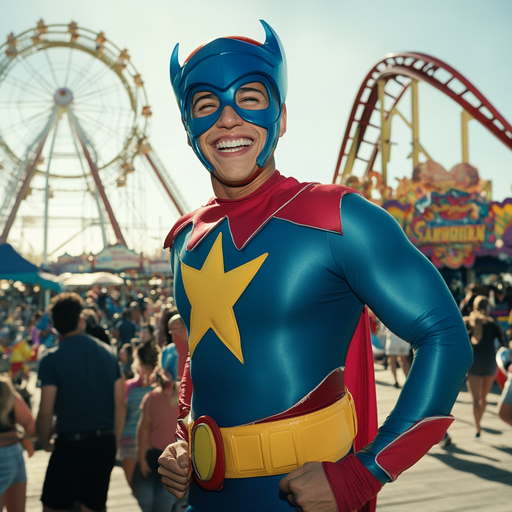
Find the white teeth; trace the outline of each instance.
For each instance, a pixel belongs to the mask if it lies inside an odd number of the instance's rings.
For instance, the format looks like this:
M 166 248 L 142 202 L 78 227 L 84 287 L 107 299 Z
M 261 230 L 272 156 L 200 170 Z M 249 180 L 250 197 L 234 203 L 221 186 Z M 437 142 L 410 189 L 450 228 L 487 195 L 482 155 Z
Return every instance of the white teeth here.
M 238 139 L 236 140 L 224 140 L 217 142 L 216 146 L 219 151 L 226 152 L 236 152 L 241 150 L 253 144 L 253 141 L 249 139 Z

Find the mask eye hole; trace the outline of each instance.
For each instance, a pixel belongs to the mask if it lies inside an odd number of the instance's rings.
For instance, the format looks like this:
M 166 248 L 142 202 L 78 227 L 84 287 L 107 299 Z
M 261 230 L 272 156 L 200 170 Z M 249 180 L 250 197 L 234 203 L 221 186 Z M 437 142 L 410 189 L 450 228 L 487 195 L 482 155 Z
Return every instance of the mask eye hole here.
M 202 91 L 194 94 L 192 99 L 191 108 L 192 118 L 198 118 L 205 117 L 212 114 L 217 111 L 220 105 L 219 98 L 213 93 L 209 91 Z
M 235 95 L 236 105 L 245 110 L 263 110 L 269 107 L 269 95 L 266 87 L 261 82 L 250 82 L 252 83 L 245 84 L 238 88 Z

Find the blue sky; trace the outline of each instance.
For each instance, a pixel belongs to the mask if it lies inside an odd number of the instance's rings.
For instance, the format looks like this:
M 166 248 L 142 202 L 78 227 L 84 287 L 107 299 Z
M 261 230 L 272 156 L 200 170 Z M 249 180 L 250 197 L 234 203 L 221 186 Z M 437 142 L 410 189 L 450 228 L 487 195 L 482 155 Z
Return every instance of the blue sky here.
M 56 1 L 18 0 L 11 3 L 0 19 L 0 41 L 12 31 L 17 34 L 35 25 L 41 17 L 48 24 L 76 21 L 79 25 L 105 34 L 115 45 L 129 50 L 132 61 L 143 77 L 152 111 L 150 141 L 190 206 L 195 209 L 211 196 L 209 176 L 188 147 L 168 78 L 168 61 L 175 43 L 179 41 L 181 61 L 203 41 L 223 35 L 244 35 L 261 41 L 264 34 L 258 19 L 263 18 L 277 31 L 286 49 L 289 68 L 288 131 L 276 151 L 277 168 L 285 175 L 293 175 L 301 180 L 331 182 L 341 142 L 354 98 L 368 70 L 388 52 L 417 51 L 432 55 L 451 65 L 473 83 L 508 121 L 512 122 L 512 67 L 509 62 L 512 43 L 512 2 L 505 0 L 430 1 L 322 0 L 264 1 L 247 3 L 209 0 L 182 1 L 166 0 L 120 0 Z M 460 162 L 460 107 L 425 84 L 420 84 L 420 140 L 432 156 L 447 169 Z M 494 200 L 512 196 L 512 153 L 474 121 L 470 125 L 470 160 L 484 179 L 494 180 Z M 405 157 L 410 147 L 409 134 L 402 128 L 393 126 L 394 148 L 390 168 L 390 178 L 410 176 L 412 165 Z M 158 248 L 158 237 L 172 226 L 177 214 L 163 200 L 154 196 L 146 216 Z

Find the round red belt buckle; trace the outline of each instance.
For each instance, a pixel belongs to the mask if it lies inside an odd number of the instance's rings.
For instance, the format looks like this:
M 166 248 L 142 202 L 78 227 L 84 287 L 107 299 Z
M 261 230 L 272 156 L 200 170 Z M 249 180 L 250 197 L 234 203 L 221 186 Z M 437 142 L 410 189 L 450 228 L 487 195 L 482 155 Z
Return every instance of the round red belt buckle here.
M 191 434 L 191 458 L 195 477 L 200 486 L 207 490 L 213 491 L 222 490 L 225 472 L 225 460 L 224 449 L 220 429 L 214 420 L 209 416 L 200 416 L 194 423 Z

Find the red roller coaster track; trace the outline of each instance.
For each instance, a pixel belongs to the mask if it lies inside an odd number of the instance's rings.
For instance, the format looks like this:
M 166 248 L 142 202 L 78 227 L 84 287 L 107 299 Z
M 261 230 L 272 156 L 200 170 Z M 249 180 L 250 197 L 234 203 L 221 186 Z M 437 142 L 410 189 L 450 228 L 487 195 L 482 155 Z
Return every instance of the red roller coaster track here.
M 369 122 L 378 101 L 378 82 L 382 80 L 386 82 L 393 79 L 401 88 L 398 94 L 392 95 L 386 91 L 386 95 L 393 100 L 393 106 L 384 113 L 387 119 L 411 82 L 402 82 L 401 77 L 426 82 L 439 90 L 454 100 L 509 148 L 512 149 L 512 126 L 480 92 L 462 75 L 450 66 L 438 59 L 421 53 L 411 52 L 389 54 L 372 68 L 361 85 L 354 103 L 347 126 L 335 170 L 333 182 L 337 182 L 340 172 L 340 168 L 344 158 L 351 153 L 359 160 L 367 162 L 368 170 L 372 170 L 373 165 L 379 150 L 379 141 L 365 139 L 365 135 L 368 125 L 380 131 L 381 127 Z M 357 156 L 362 142 L 372 145 L 374 149 L 369 160 Z M 355 149 L 350 146 L 356 144 Z

